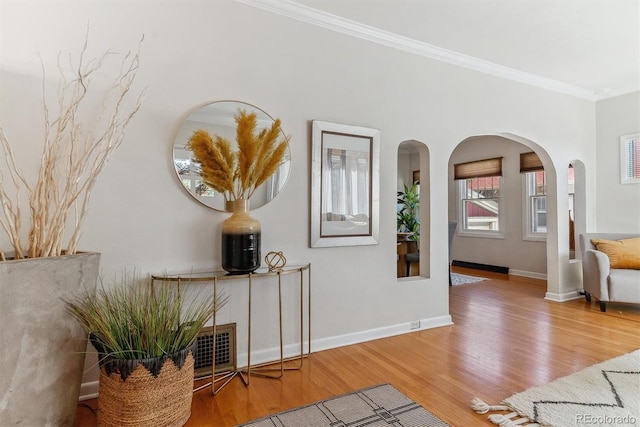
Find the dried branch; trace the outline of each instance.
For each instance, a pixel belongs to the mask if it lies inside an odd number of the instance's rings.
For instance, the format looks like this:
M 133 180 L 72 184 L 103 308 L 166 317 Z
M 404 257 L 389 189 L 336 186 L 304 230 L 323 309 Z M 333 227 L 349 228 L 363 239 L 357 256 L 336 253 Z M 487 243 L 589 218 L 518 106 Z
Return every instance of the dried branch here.
M 23 253 L 20 244 L 21 221 L 20 202 L 20 182 L 24 181 L 20 172 L 17 167 L 12 149 L 8 141 L 4 130 L 0 126 L 0 142 L 5 153 L 5 158 L 10 174 L 13 183 L 16 188 L 15 202 L 15 206 L 8 194 L 6 193 L 4 183 L 4 177 L 0 169 L 0 201 L 5 219 L 0 218 L 0 224 L 7 234 L 15 252 L 14 257 L 23 257 Z M 0 259 L 6 260 L 4 252 L 0 250 Z
M 0 141 L 5 152 L 8 169 L 16 191 L 15 202 L 8 196 L 0 170 L 0 202 L 3 208 L 0 223 L 14 248 L 16 258 L 58 256 L 64 253 L 71 254 L 76 253 L 81 228 L 86 217 L 91 194 L 98 176 L 103 170 L 111 156 L 123 141 L 127 127 L 142 105 L 144 92 L 140 94 L 132 108 L 127 112 L 123 112 L 125 102 L 128 98 L 138 70 L 140 46 L 135 54 L 127 54 L 123 57 L 120 71 L 111 88 L 105 96 L 102 109 L 95 119 L 87 120 L 88 128 L 79 120 L 86 95 L 90 87 L 93 75 L 101 69 L 107 58 L 115 53 L 109 51 L 85 65 L 84 59 L 87 48 L 87 39 L 85 39 L 77 67 L 73 67 L 75 75 L 69 81 L 58 57 L 58 68 L 60 75 L 57 104 L 57 116 L 52 119 L 45 99 L 44 68 L 42 61 L 43 79 L 44 145 L 35 186 L 31 186 L 17 166 L 10 144 L 0 127 Z M 25 190 L 28 197 L 31 219 L 28 237 L 28 251 L 26 255 L 20 241 L 21 228 L 20 195 Z M 70 238 L 65 245 L 66 228 L 70 218 L 74 219 Z

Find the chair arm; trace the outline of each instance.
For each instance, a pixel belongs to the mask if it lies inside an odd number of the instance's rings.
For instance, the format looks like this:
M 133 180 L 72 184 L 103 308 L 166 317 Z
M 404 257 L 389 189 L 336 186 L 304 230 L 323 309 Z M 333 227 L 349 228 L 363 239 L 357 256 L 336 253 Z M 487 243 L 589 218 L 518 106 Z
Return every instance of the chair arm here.
M 595 250 L 588 249 L 584 251 L 582 259 L 583 275 L 583 286 L 585 291 L 591 294 L 601 301 L 609 301 L 608 284 L 608 278 L 610 271 L 610 262 L 608 257 L 605 253 Z

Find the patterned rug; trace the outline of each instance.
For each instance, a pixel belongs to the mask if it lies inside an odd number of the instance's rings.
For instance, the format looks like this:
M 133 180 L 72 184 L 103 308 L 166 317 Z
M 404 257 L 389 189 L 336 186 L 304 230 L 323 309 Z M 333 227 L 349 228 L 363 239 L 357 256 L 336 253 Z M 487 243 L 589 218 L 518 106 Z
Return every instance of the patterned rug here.
M 482 281 L 487 280 L 486 278 L 466 275 L 457 273 L 451 273 L 451 283 L 453 286 L 465 284 L 478 282 Z
M 309 405 L 278 413 L 270 416 L 255 420 L 237 427 L 345 427 L 349 426 L 386 427 L 450 427 L 444 422 L 401 393 L 389 384 L 382 384 L 368 388 L 359 390 L 343 395 L 334 397 Z
M 501 426 L 520 426 L 535 425 L 555 427 L 590 426 L 640 426 L 640 349 L 631 353 L 597 364 L 570 375 L 541 386 L 534 387 L 505 399 L 500 406 L 491 406 L 476 397 L 472 402 L 472 408 L 477 412 L 482 414 L 495 411 L 512 411 L 506 414 L 497 413 L 489 416 L 490 421 Z M 526 424 L 530 422 L 538 424 Z

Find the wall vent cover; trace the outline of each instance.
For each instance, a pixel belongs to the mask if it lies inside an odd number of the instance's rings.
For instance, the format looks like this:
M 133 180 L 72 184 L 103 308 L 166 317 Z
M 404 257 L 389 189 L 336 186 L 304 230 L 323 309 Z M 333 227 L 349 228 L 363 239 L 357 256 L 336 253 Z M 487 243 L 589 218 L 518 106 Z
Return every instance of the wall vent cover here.
M 216 326 L 215 349 L 216 373 L 236 370 L 236 323 L 230 323 Z M 213 326 L 202 328 L 196 339 L 196 346 L 194 366 L 195 374 L 195 378 L 200 378 L 210 376 L 212 371 L 213 336 Z

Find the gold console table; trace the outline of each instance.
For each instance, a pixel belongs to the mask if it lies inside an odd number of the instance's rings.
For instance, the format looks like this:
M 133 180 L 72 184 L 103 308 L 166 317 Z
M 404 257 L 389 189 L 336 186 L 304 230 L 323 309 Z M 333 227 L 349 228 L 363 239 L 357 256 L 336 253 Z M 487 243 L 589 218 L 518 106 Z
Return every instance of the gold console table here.
M 212 394 L 216 394 L 236 376 L 240 376 L 247 387 L 250 383 L 251 374 L 276 379 L 283 377 L 285 370 L 296 370 L 301 368 L 303 364 L 303 359 L 311 353 L 311 268 L 310 264 L 295 266 L 287 266 L 277 271 L 270 271 L 264 267 L 260 268 L 252 273 L 231 275 L 222 270 L 152 275 L 152 284 L 157 281 L 175 283 L 179 287 L 184 284 L 213 282 L 213 294 L 218 296 L 218 287 L 222 282 L 245 280 L 248 287 L 247 330 L 247 367 L 221 374 L 220 378 L 216 379 L 215 338 L 212 344 L 212 377 L 211 382 L 197 388 L 194 392 L 210 386 Z M 277 360 L 252 366 L 251 361 L 252 295 L 253 279 L 260 277 L 277 277 L 278 291 L 279 336 L 280 358 Z M 300 354 L 292 357 L 284 358 L 282 307 L 282 276 L 299 274 L 300 310 Z M 305 271 L 307 275 L 307 333 L 308 345 L 305 353 L 304 338 L 304 312 L 305 306 L 304 297 Z M 213 316 L 213 333 L 215 337 L 216 331 L 216 312 Z M 296 366 L 285 366 L 285 362 L 298 361 Z M 217 389 L 216 382 L 224 381 Z M 269 367 L 277 364 L 277 367 Z

